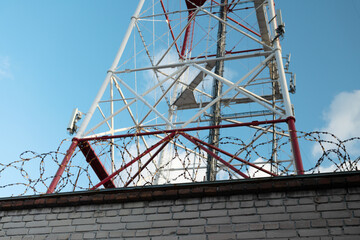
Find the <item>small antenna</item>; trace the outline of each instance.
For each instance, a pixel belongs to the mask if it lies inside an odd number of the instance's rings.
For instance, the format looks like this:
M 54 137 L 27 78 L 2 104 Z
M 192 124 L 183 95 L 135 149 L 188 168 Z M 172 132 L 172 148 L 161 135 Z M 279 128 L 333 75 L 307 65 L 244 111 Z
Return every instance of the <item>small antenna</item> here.
M 70 135 L 72 135 L 76 132 L 78 127 L 77 127 L 76 123 L 82 118 L 83 113 L 78 110 L 78 108 L 75 108 L 72 113 L 67 129 L 67 131 L 68 131 Z

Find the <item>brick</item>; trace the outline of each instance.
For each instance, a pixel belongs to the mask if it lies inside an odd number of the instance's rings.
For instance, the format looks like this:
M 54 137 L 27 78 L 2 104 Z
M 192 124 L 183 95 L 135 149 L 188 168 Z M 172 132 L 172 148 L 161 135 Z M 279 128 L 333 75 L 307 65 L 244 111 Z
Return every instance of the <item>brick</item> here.
M 173 212 L 179 212 L 184 210 L 186 208 L 182 205 L 177 205 L 179 206 L 172 206 L 171 208 L 171 212 L 175 213 Z M 201 205 L 200 203 L 199 207 L 199 209 Z
M 166 220 L 170 220 L 172 217 L 172 213 L 166 213 L 162 214 L 155 214 L 147 215 L 146 218 L 147 221 L 153 221 Z
M 291 217 L 292 220 L 309 220 L 316 219 L 320 218 L 320 213 L 312 212 L 308 212 L 304 213 L 292 213 L 290 217 Z
M 92 212 L 82 212 L 81 214 L 81 218 L 89 218 L 94 217 L 94 213 Z
M 351 225 L 349 226 L 354 225 L 360 225 L 360 219 L 358 218 L 353 218 L 349 219 L 345 219 L 344 221 L 345 225 Z
M 155 207 L 170 206 L 174 205 L 174 201 L 172 200 L 161 200 L 163 201 L 157 200 L 159 201 L 153 201 L 149 202 L 149 207 Z
M 320 204 L 317 206 L 317 210 L 320 211 L 327 211 L 342 210 L 346 209 L 346 204 L 343 202 L 339 202 L 341 203 L 328 203 Z M 360 203 L 359 206 L 360 208 Z
M 126 215 L 130 215 L 132 211 L 131 209 L 120 209 L 118 213 L 118 215 L 122 216 Z
M 78 232 L 91 231 L 95 231 L 99 229 L 99 225 L 91 224 L 93 225 L 80 225 L 76 226 L 76 231 Z
M 261 221 L 267 222 L 280 221 L 288 221 L 290 219 L 290 215 L 285 213 L 281 214 L 271 214 L 261 215 Z
M 105 212 L 105 216 L 109 217 L 116 216 L 118 215 L 118 211 L 116 210 L 109 210 Z
M 249 224 L 249 229 L 250 231 L 263 230 L 264 227 L 262 223 L 252 223 L 254 224 Z
M 301 229 L 297 231 L 299 232 L 298 233 L 300 237 L 308 237 L 323 236 L 327 236 L 329 234 L 328 229 Z
M 300 205 L 313 204 L 314 204 L 314 198 L 310 197 L 307 197 L 303 198 L 299 198 L 298 200 Z
M 26 215 L 24 216 L 22 221 L 26 222 L 33 221 L 34 220 L 34 216 L 32 215 Z
M 39 228 L 30 228 L 29 230 L 29 234 L 47 234 L 51 232 L 51 228 L 49 227 L 43 227 Z
M 152 222 L 145 221 L 143 222 L 131 222 L 126 224 L 126 229 L 150 229 L 152 224 Z
M 294 198 L 296 199 L 286 199 L 284 200 L 284 204 L 285 206 L 289 206 L 298 205 L 298 199 Z
M 135 237 L 136 231 L 134 230 L 125 230 L 127 231 L 123 231 L 122 234 L 123 237 Z M 111 237 L 111 232 L 110 235 Z
M 330 227 L 329 232 L 331 236 L 336 235 L 343 235 L 343 229 L 339 227 L 337 228 L 331 228 Z
M 352 188 L 348 188 L 348 193 L 353 194 L 359 194 L 360 192 L 360 187 L 354 187 Z M 343 188 L 342 190 L 344 190 Z
M 323 218 L 333 218 L 331 219 L 340 218 L 349 218 L 350 216 L 350 212 L 344 211 L 328 211 L 326 212 L 322 212 L 321 214 Z
M 80 219 L 73 219 L 72 224 L 73 225 L 82 225 L 91 224 L 95 224 L 96 219 L 94 218 L 88 218 L 84 219 L 78 218 Z
M 8 216 L 0 218 L 0 223 L 9 222 L 11 222 L 12 217 L 11 216 Z
M 235 239 L 233 240 L 237 239 L 235 233 L 220 233 L 216 234 L 212 234 L 208 236 L 208 240 L 213 240 L 226 239 L 230 240 L 231 239 Z
M 70 219 L 79 218 L 81 218 L 82 213 L 71 213 L 69 216 Z
M 75 231 L 75 227 L 73 226 L 60 226 L 58 227 L 53 227 L 52 232 L 53 233 L 66 233 L 73 232 Z
M 28 228 L 30 228 L 43 227 L 48 226 L 48 221 L 33 221 L 31 222 L 27 222 L 25 226 Z
M 110 232 L 109 235 L 110 238 L 115 238 L 119 239 L 119 238 L 123 237 L 123 233 L 125 233 L 125 232 L 129 235 L 131 236 L 125 236 L 128 237 L 134 237 L 135 235 L 135 231 L 133 230 L 129 230 L 127 231 L 120 231 Z M 132 233 L 133 233 L 133 235 L 129 234 Z
M 235 232 L 239 232 L 248 231 L 249 227 L 248 228 L 248 224 L 233 224 L 233 228 Z
M 136 209 L 132 209 L 131 214 L 134 215 L 144 214 L 144 209 L 142 208 L 134 208 Z
M 301 221 L 296 221 L 295 224 L 297 229 L 306 228 L 310 228 L 311 224 L 312 223 L 308 220 L 303 220 Z
M 77 240 L 86 239 L 86 235 L 85 237 L 83 233 L 72 233 L 71 236 L 71 240 Z M 93 239 L 95 237 L 94 235 Z
M 162 237 L 164 236 L 155 237 L 157 236 L 153 237 L 152 236 L 151 240 L 166 240 L 164 239 L 169 240 L 178 240 L 178 237 L 176 236 L 166 236 L 166 238 Z M 182 236 L 183 239 L 187 237 L 188 236 Z M 194 236 L 193 234 L 192 236 Z
M 254 201 L 242 201 L 240 204 L 241 208 L 249 208 L 254 206 Z
M 296 230 L 274 230 L 272 231 L 267 231 L 266 233 L 266 237 L 269 238 L 292 238 L 297 237 L 297 235 Z
M 344 200 L 344 196 L 337 196 L 333 195 L 335 196 L 329 196 L 329 201 L 332 202 L 343 202 Z
M 130 216 L 125 216 L 121 217 L 121 222 L 141 222 L 146 220 L 146 216 L 144 215 L 128 215 Z
M 279 223 L 265 223 L 264 225 L 264 229 L 267 230 L 272 230 L 279 229 Z
M 315 210 L 315 206 L 313 205 L 299 205 L 295 206 L 288 206 L 287 205 L 286 210 L 288 213 L 303 212 L 314 212 Z
M 46 215 L 45 214 L 41 214 L 39 215 L 35 215 L 34 218 L 35 221 L 45 220 L 46 219 Z
M 158 213 L 169 213 L 170 211 L 170 207 L 159 207 L 158 209 Z
M 205 232 L 208 233 L 217 233 L 219 230 L 219 226 L 215 225 L 211 225 L 213 226 L 205 226 Z
M 348 202 L 347 204 L 349 209 L 360 209 L 360 202 Z
M 222 216 L 226 216 L 228 211 L 225 209 L 221 210 L 216 210 L 202 211 L 200 214 L 201 217 L 211 217 L 218 216 L 216 217 Z
M 190 235 L 188 236 L 181 236 L 181 240 L 206 240 L 206 235 Z M 165 238 L 168 240 L 171 240 L 167 238 Z M 172 239 L 176 239 L 178 238 L 174 238 Z
M 330 219 L 326 220 L 329 227 L 343 226 L 343 220 L 341 219 Z
M 356 194 L 352 195 L 347 195 L 346 197 L 346 201 L 360 201 L 360 194 Z
M 115 223 L 120 222 L 120 217 L 116 216 L 117 217 L 105 217 L 99 218 L 95 221 L 98 223 Z
M 11 228 L 21 228 L 25 226 L 25 222 L 11 222 L 7 223 L 4 223 L 3 226 L 4 229 Z
M 259 222 L 260 220 L 260 216 L 256 215 L 250 215 L 248 216 L 236 216 L 232 217 L 232 223 L 248 223 Z
M 154 221 L 152 227 L 155 228 L 169 227 L 173 227 L 178 226 L 179 222 L 178 220 L 167 220 L 165 221 Z
M 257 208 L 257 213 L 260 214 L 270 214 L 274 213 L 277 214 L 281 213 L 285 213 L 285 207 L 283 206 L 279 206 L 275 207 L 261 207 Z
M 105 217 L 106 213 L 106 211 L 101 211 L 100 210 L 93 212 L 92 218 L 93 217 L 97 218 L 101 217 Z
M 203 229 L 205 229 L 204 226 L 200 226 L 196 227 L 191 227 L 190 230 L 191 234 L 199 234 L 204 233 L 205 230 Z
M 354 226 L 349 227 L 351 226 L 347 226 L 345 227 L 344 228 L 344 232 L 345 234 L 358 235 L 359 237 L 360 233 L 360 228 L 359 226 L 353 227 Z
M 235 239 L 265 239 L 265 231 L 251 231 L 249 232 L 245 232 L 237 233 L 237 238 Z
M 135 234 L 137 238 L 138 237 L 144 237 L 149 235 L 149 230 L 137 230 Z
M 226 224 L 228 225 L 222 225 L 218 226 L 220 227 L 219 232 L 226 233 L 234 232 L 231 224 Z
M 206 224 L 206 220 L 204 219 L 188 219 L 184 220 L 180 220 L 180 221 L 179 225 L 182 226 L 195 226 L 204 225 Z
M 267 200 L 264 200 L 260 201 L 255 201 L 254 203 L 255 207 L 264 207 L 268 205 L 268 201 Z
M 284 203 L 283 199 L 272 199 L 274 200 L 269 200 L 268 202 L 269 206 L 280 206 L 284 205 Z
M 327 223 L 326 220 L 322 219 L 317 219 L 315 220 L 311 220 L 311 227 L 317 228 L 320 227 L 326 227 Z
M 61 220 L 62 219 L 68 219 L 69 217 L 69 213 L 62 213 L 58 214 L 58 215 L 57 219 Z
M 219 224 L 231 224 L 231 218 L 229 217 L 216 217 L 212 218 L 207 218 L 207 223 L 208 225 Z
M 50 220 L 56 220 L 57 218 L 57 214 L 50 214 L 46 215 L 46 218 L 45 219 L 49 221 Z
M 18 222 L 23 221 L 23 217 L 21 216 L 13 216 L 12 218 L 12 222 Z
M 173 219 L 189 219 L 198 218 L 199 216 L 199 212 L 178 212 L 173 214 Z
M 96 238 L 99 239 L 107 239 L 109 235 L 109 232 L 105 231 L 97 231 L 96 234 Z
M 176 237 L 176 232 L 177 228 L 175 227 L 170 227 L 165 228 L 161 228 L 163 229 L 163 235 L 168 237 L 166 237 L 166 239 L 171 236 L 167 236 L 170 235 L 175 235 Z
M 101 224 L 101 225 L 100 229 L 103 230 L 120 230 L 125 229 L 125 224 L 123 223 L 108 223 L 106 224 Z
M 178 235 L 186 235 L 190 233 L 190 228 L 178 228 L 176 232 Z
M 95 233 L 87 232 L 89 233 L 84 233 L 83 238 L 84 239 L 94 239 L 95 237 Z
M 59 220 L 51 221 L 49 222 L 49 226 L 69 226 L 71 225 L 71 221 L 73 221 L 69 219 L 67 220 Z
M 221 202 L 219 203 L 215 203 L 212 205 L 212 209 L 224 209 L 226 205 L 226 203 L 225 202 Z
M 228 209 L 236 209 L 240 207 L 240 203 L 238 202 L 226 202 L 225 208 Z
M 237 216 L 252 215 L 256 214 L 256 208 L 239 208 L 241 209 L 236 209 L 228 210 L 229 217 L 230 216 Z
M 28 229 L 24 228 L 16 228 L 12 229 L 8 229 L 6 232 L 7 235 L 9 236 L 13 236 L 26 235 L 28 233 Z

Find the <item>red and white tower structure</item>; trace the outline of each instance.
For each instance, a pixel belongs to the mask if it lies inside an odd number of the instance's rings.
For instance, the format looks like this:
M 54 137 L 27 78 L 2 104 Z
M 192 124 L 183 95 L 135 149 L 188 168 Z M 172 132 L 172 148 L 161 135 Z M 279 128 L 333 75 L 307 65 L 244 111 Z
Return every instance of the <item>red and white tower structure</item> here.
M 102 187 L 108 188 L 183 182 L 206 181 L 283 175 L 304 173 L 296 132 L 294 112 L 289 96 L 287 66 L 284 66 L 280 41 L 285 33 L 280 11 L 275 11 L 274 0 L 176 0 L 140 0 L 113 62 L 100 88 L 84 118 L 47 192 L 53 193 L 75 151 L 83 152 L 83 161 L 90 165 L 96 179 L 90 189 Z M 75 110 L 69 129 L 75 132 L 74 123 L 79 118 Z

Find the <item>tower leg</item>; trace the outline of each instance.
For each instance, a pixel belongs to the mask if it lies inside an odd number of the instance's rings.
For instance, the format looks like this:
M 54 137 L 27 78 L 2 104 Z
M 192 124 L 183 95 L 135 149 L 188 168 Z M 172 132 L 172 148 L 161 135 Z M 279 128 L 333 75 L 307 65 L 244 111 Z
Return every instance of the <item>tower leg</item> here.
M 75 137 L 72 141 L 72 143 L 69 148 L 63 160 L 50 185 L 46 193 L 49 194 L 53 193 L 68 163 L 78 144 L 78 141 Z
M 295 124 L 295 118 L 293 117 L 288 117 L 287 120 L 288 125 L 290 134 L 290 138 L 292 147 L 293 154 L 295 162 L 296 171 L 298 175 L 302 175 L 304 174 L 304 170 L 302 162 L 298 140 L 297 135 Z

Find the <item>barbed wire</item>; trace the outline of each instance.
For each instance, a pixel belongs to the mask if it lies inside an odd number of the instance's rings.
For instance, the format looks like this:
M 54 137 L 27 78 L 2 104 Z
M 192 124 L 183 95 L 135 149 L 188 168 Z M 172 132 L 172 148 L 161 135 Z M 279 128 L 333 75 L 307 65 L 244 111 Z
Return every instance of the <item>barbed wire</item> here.
M 153 155 L 157 148 L 115 176 L 113 180 L 117 187 L 154 185 L 168 183 L 193 182 L 204 181 L 206 175 L 207 153 L 198 146 L 192 143 L 180 135 L 176 135 L 155 158 Z M 0 189 L 14 196 L 44 194 L 53 179 L 54 174 L 59 167 L 68 147 L 70 140 L 66 139 L 61 142 L 56 150 L 40 154 L 29 150 L 21 153 L 18 160 L 6 164 L 0 163 Z M 275 139 L 260 138 L 261 131 L 257 130 L 252 136 L 250 143 L 246 143 L 242 138 L 225 136 L 219 140 L 219 147 L 229 152 L 235 152 L 234 155 L 259 167 L 280 175 L 289 175 L 294 174 L 294 168 L 290 156 L 283 153 L 291 151 L 291 147 L 285 130 L 277 129 L 281 134 L 277 134 Z M 297 131 L 298 138 L 301 143 L 312 144 L 313 156 L 318 156 L 316 161 L 304 162 L 304 166 L 308 166 L 306 170 L 307 174 L 319 173 L 325 170 L 334 172 L 358 170 L 360 159 L 356 150 L 356 145 L 360 143 L 360 137 L 354 137 L 343 140 L 331 133 L 322 131 L 305 132 Z M 99 158 L 107 169 L 118 169 L 139 155 L 164 136 L 150 136 L 142 137 L 136 136 L 110 140 L 96 140 L 90 142 Z M 55 192 L 88 190 L 99 182 L 89 163 L 85 161 L 80 149 L 76 149 L 69 161 L 56 187 Z M 220 158 L 225 160 L 250 177 L 269 176 L 261 170 L 240 162 L 234 157 L 229 157 L 222 153 L 217 153 Z M 222 180 L 239 178 L 238 175 L 218 161 L 218 178 Z M 111 163 L 111 155 L 113 151 L 117 162 Z M 207 137 L 203 137 L 203 141 L 207 142 Z M 130 133 L 134 133 L 133 129 Z

